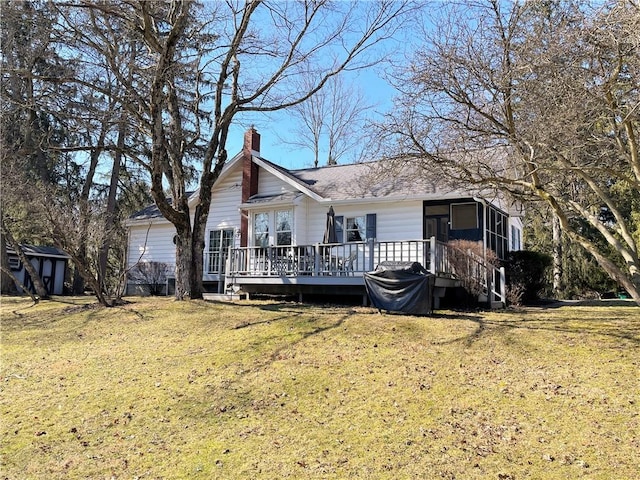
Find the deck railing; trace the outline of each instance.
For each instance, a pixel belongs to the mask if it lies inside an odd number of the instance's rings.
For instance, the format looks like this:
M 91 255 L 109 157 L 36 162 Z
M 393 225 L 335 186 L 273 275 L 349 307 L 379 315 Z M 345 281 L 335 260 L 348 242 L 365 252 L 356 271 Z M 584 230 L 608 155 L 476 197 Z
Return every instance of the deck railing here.
M 322 244 L 268 247 L 249 247 L 231 248 L 229 252 L 230 261 L 228 275 L 232 276 L 241 275 L 261 276 L 334 275 L 348 275 L 361 276 L 366 272 L 374 270 L 383 261 L 406 262 L 417 262 L 429 269 L 431 255 L 430 240 L 412 240 L 382 242 L 372 241 L 341 244 Z
M 236 277 L 286 277 L 309 276 L 363 276 L 365 272 L 373 271 L 381 262 L 418 262 L 432 274 L 442 277 L 461 278 L 465 275 L 473 290 L 492 302 L 496 301 L 505 302 L 505 293 L 504 270 L 485 264 L 483 259 L 470 253 L 461 256 L 445 243 L 432 239 L 377 242 L 373 240 L 339 244 L 322 244 L 286 246 L 230 248 L 227 257 L 226 277 L 228 281 Z

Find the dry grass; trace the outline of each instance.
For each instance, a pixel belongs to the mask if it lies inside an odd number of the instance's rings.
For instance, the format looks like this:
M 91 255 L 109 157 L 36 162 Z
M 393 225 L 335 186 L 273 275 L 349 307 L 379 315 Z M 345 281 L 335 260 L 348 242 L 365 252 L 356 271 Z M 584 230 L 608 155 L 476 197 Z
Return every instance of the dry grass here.
M 371 309 L 268 302 L 244 302 L 233 305 L 154 298 L 134 300 L 122 308 L 102 309 L 78 298 L 73 305 L 52 300 L 30 308 L 27 299 L 2 298 L 1 441 L 2 479 L 106 478 L 225 479 L 325 478 L 396 479 L 430 478 L 494 479 L 639 478 L 640 308 L 629 306 L 586 306 L 475 313 L 441 312 L 433 317 L 382 315 Z

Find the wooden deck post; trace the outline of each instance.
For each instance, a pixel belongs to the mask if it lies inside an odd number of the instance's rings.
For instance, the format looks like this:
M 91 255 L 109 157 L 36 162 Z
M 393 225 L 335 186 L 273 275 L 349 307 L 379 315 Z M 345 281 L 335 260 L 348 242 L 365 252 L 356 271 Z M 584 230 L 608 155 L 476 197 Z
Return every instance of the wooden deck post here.
M 375 258 L 374 256 L 375 252 L 374 247 L 374 243 L 375 243 L 373 238 L 369 238 L 367 241 L 369 260 L 368 270 L 370 271 L 370 272 L 374 270 L 374 266 Z
M 484 267 L 486 271 L 487 295 L 488 308 L 491 309 L 493 308 L 494 294 L 494 278 L 495 274 L 493 266 L 489 265 L 485 262 Z
M 320 261 L 321 257 L 320 250 L 320 246 L 317 242 L 314 246 L 314 252 L 315 250 L 314 259 L 314 266 L 312 274 L 312 276 L 317 276 L 319 275 L 321 262 Z
M 432 236 L 429 240 L 429 272 L 436 276 L 437 272 L 437 263 L 438 261 L 437 256 L 437 252 L 436 237 Z
M 226 283 L 227 261 L 228 253 L 224 252 L 226 253 L 222 253 L 221 262 L 221 267 L 223 266 L 224 270 L 220 268 L 218 272 L 218 277 L 217 294 L 221 294 L 225 292 Z

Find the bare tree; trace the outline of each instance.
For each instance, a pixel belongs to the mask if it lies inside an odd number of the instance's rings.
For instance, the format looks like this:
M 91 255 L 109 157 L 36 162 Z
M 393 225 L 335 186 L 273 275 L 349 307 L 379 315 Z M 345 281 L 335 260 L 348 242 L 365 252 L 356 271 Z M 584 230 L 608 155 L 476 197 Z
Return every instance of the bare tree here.
M 8 3 L 3 6 L 2 25 L 2 117 L 3 189 L 6 193 L 7 182 L 12 181 L 13 186 L 4 197 L 2 207 L 5 226 L 21 239 L 52 244 L 68 253 L 74 266 L 74 285 L 76 293 L 83 293 L 85 283 L 89 284 L 102 304 L 111 305 L 117 292 L 110 290 L 108 279 L 118 275 L 108 269 L 110 254 L 122 237 L 116 221 L 118 193 L 122 191 L 121 173 L 125 170 L 127 155 L 135 129 L 128 129 L 127 110 L 121 106 L 128 99 L 120 94 L 118 75 L 106 67 L 106 61 L 72 28 L 76 19 L 62 16 L 62 4 L 25 1 Z M 131 80 L 131 61 L 137 53 L 131 45 L 117 41 L 110 44 L 109 52 L 120 59 L 124 78 Z M 100 179 L 110 169 L 111 175 L 105 186 Z M 110 28 L 115 31 L 119 25 L 111 24 Z
M 296 123 L 294 129 L 286 135 L 279 135 L 280 142 L 299 148 L 308 149 L 313 152 L 314 167 L 318 167 L 322 152 L 325 156 L 325 162 L 328 166 L 337 164 L 341 158 L 357 145 L 362 142 L 364 137 L 362 132 L 364 125 L 366 112 L 373 108 L 372 104 L 368 103 L 362 91 L 356 84 L 345 82 L 342 77 L 333 77 L 322 90 L 318 92 L 305 101 L 291 107 L 287 111 Z M 315 79 L 305 74 L 302 78 L 302 90 L 308 90 L 313 87 Z
M 591 5 L 571 1 L 508 3 L 491 1 L 447 4 L 438 13 L 438 26 L 424 32 L 420 49 L 401 77 L 404 87 L 398 110 L 385 129 L 400 152 L 425 162 L 429 170 L 467 188 L 497 189 L 525 200 L 546 203 L 559 220 L 565 235 L 588 251 L 609 275 L 622 286 L 640 303 L 639 220 L 633 209 L 640 197 L 640 153 L 637 140 L 640 132 L 640 10 L 635 2 L 615 1 Z
M 170 267 L 168 264 L 161 262 L 139 262 L 130 272 L 130 278 L 135 282 L 149 289 L 149 295 L 162 295 L 165 290 L 167 281 L 167 277 L 170 271 Z
M 559 294 L 563 289 L 562 281 L 563 275 L 563 267 L 562 236 L 562 227 L 560 221 L 556 215 L 552 214 L 552 254 L 553 276 L 552 288 L 557 299 Z
M 150 170 L 152 195 L 159 210 L 176 227 L 176 298 L 202 298 L 202 285 L 204 236 L 211 200 L 212 187 L 227 159 L 226 145 L 229 128 L 236 117 L 252 112 L 270 112 L 284 109 L 305 101 L 323 88 L 327 81 L 347 68 L 363 68 L 370 64 L 374 46 L 388 38 L 402 24 L 402 15 L 411 8 L 408 2 L 385 1 L 360 3 L 317 1 L 289 2 L 210 2 L 202 5 L 186 0 L 168 2 L 118 2 L 100 3 L 84 1 L 66 7 L 71 22 L 76 10 L 90 11 L 92 29 L 77 25 L 76 33 L 86 39 L 91 36 L 97 49 L 108 53 L 113 35 L 108 26 L 115 22 L 127 26 L 126 38 L 145 46 L 136 57 L 137 72 L 132 81 L 119 76 L 128 109 L 138 128 L 148 139 L 149 151 L 138 159 Z M 190 205 L 187 190 L 193 165 L 198 170 L 198 189 L 195 204 Z M 315 83 L 302 91 L 294 79 L 303 72 L 314 72 Z M 105 55 L 113 72 L 120 72 L 119 64 Z
M 10 267 L 9 258 L 7 250 L 6 239 L 3 234 L 0 238 L 0 273 L 1 277 L 0 286 L 0 294 L 17 294 L 17 279 L 12 272 Z

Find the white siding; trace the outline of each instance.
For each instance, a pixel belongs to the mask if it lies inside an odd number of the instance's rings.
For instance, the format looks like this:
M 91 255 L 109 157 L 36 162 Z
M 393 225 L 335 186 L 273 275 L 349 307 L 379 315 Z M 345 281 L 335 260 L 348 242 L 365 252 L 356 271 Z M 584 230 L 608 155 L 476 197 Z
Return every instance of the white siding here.
M 240 227 L 240 217 L 239 206 L 241 203 L 241 189 L 242 173 L 239 167 L 236 172 L 232 172 L 221 182 L 216 184 L 212 192 L 212 200 L 206 229 L 205 250 L 208 250 L 209 236 L 208 232 L 212 230 L 234 228 L 237 232 Z
M 212 193 L 211 205 L 207 222 L 205 234 L 205 247 L 203 253 L 204 280 L 209 281 L 218 279 L 217 274 L 208 274 L 210 260 L 208 255 L 210 239 L 210 232 L 213 230 L 228 229 L 233 229 L 236 234 L 234 237 L 234 246 L 239 247 L 240 243 L 239 231 L 240 231 L 240 215 L 239 207 L 242 197 L 242 171 L 240 167 L 230 173 L 220 182 L 215 184 Z
M 269 172 L 263 169 L 260 169 L 258 180 L 258 191 L 260 195 L 277 195 L 283 193 L 297 191 L 291 186 Z
M 423 239 L 423 205 L 422 201 L 410 201 L 405 202 L 399 202 L 375 204 L 366 205 L 367 209 L 375 208 L 376 210 L 368 211 L 364 213 L 377 213 L 377 240 L 382 241 L 409 240 Z
M 173 238 L 176 232 L 174 225 L 164 222 L 160 224 L 146 225 L 137 225 L 129 228 L 129 248 L 127 254 L 127 266 L 130 267 L 140 261 L 155 262 L 161 262 L 173 265 L 175 264 L 175 246 L 173 242 Z
M 55 288 L 54 294 L 62 294 L 64 290 L 65 270 L 65 260 L 51 260 L 56 262 L 56 270 L 54 282 Z
M 293 243 L 297 245 L 308 245 L 317 243 L 321 241 L 324 230 L 326 215 L 326 210 L 322 213 L 317 203 L 305 195 L 300 202 L 293 209 Z M 317 226 L 319 225 L 314 225 L 316 228 L 310 230 L 310 225 L 314 224 L 321 224 L 321 233 L 317 234 Z M 315 218 L 312 212 L 316 213 Z M 318 217 L 321 213 L 322 218 Z
M 386 203 L 385 202 L 371 203 L 337 204 L 333 206 L 336 216 L 352 217 L 375 213 L 377 217 L 376 222 L 376 237 L 378 241 L 411 240 L 422 239 L 423 233 L 423 216 L 422 201 L 414 201 Z M 295 209 L 295 228 L 297 244 L 314 244 L 322 241 L 326 223 L 326 217 L 329 205 L 317 203 L 308 198 Z
M 153 224 L 136 225 L 129 228 L 129 245 L 127 261 L 128 268 L 140 261 L 151 261 L 167 263 L 173 266 L 175 262 L 175 246 L 172 241 L 175 234 L 175 227 L 164 220 L 155 219 Z M 228 228 L 239 229 L 240 217 L 238 207 L 241 202 L 241 171 L 238 167 L 237 172 L 231 172 L 220 184 L 216 184 L 212 193 L 212 201 L 210 213 L 208 218 L 205 236 L 205 253 L 208 249 L 209 231 L 213 229 Z

